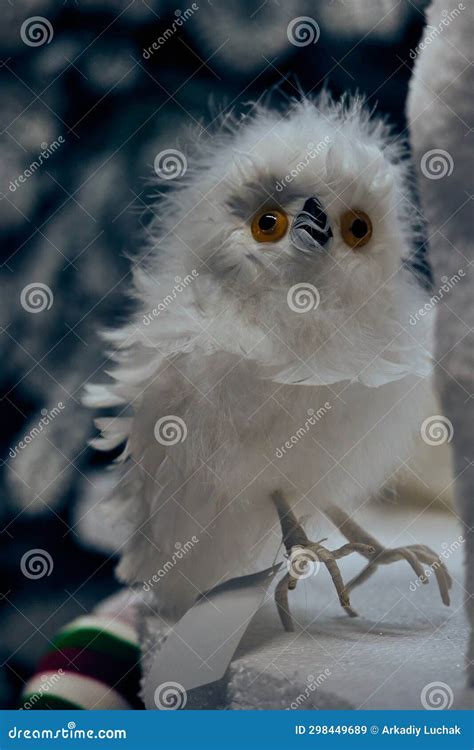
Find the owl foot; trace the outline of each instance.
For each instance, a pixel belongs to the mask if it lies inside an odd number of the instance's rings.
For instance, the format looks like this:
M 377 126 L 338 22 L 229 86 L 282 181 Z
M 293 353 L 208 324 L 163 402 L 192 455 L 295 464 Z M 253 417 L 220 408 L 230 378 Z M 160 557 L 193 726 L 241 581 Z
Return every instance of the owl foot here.
M 448 607 L 450 603 L 449 590 L 452 585 L 452 580 L 445 565 L 438 555 L 426 545 L 418 544 L 399 547 L 391 549 L 385 549 L 378 541 L 365 531 L 343 511 L 336 506 L 331 506 L 326 513 L 349 542 L 362 542 L 366 545 L 370 545 L 374 551 L 371 553 L 361 552 L 369 561 L 365 568 L 346 585 L 346 590 L 350 591 L 368 579 L 377 569 L 379 565 L 386 565 L 404 559 L 408 562 L 422 584 L 428 584 L 428 578 L 425 572 L 424 566 L 429 566 L 435 574 L 442 601 Z
M 350 603 L 348 590 L 342 579 L 337 560 L 354 552 L 358 552 L 366 556 L 374 555 L 375 549 L 370 545 L 358 542 L 350 542 L 335 550 L 328 550 L 319 542 L 310 541 L 285 500 L 281 492 L 277 491 L 272 494 L 272 499 L 275 505 L 279 516 L 284 542 L 288 557 L 288 572 L 279 582 L 275 591 L 275 601 L 278 613 L 284 629 L 288 632 L 294 631 L 293 621 L 290 613 L 288 601 L 288 592 L 295 589 L 299 579 L 306 578 L 313 574 L 321 562 L 325 565 L 332 579 L 341 605 L 350 616 L 357 616 Z

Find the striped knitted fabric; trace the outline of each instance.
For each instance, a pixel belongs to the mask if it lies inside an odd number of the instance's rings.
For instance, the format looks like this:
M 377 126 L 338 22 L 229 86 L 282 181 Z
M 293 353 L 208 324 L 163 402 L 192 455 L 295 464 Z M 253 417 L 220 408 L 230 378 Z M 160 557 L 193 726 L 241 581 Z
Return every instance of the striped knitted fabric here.
M 90 615 L 78 618 L 60 631 L 53 640 L 51 647 L 40 662 L 37 673 L 25 686 L 20 707 L 24 709 L 83 709 L 87 710 L 142 709 L 143 704 L 139 697 L 140 667 L 140 650 L 136 631 L 131 622 L 127 605 L 115 612 L 115 604 L 123 603 L 117 596 L 113 607 L 108 604 Z

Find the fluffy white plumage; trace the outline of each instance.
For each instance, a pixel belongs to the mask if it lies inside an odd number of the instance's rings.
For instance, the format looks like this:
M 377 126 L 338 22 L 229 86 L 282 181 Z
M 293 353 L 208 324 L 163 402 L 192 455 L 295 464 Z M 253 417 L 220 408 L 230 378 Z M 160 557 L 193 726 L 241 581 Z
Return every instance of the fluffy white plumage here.
M 423 419 L 429 394 L 425 378 L 429 370 L 428 333 L 423 317 L 414 328 L 408 318 L 425 303 L 422 289 L 403 262 L 412 252 L 415 233 L 404 147 L 396 144 L 381 120 L 372 120 L 359 101 L 335 104 L 325 95 L 316 102 L 294 102 L 283 115 L 258 106 L 239 123 L 225 122 L 217 134 L 200 140 L 187 172 L 160 203 L 146 252 L 135 273 L 136 314 L 124 329 L 108 334 L 117 362 L 111 386 L 89 386 L 88 405 L 121 408 L 119 416 L 97 420 L 103 436 L 94 443 L 105 451 L 126 442 L 121 490 L 113 500 L 114 512 L 132 525 L 119 567 L 119 576 L 129 583 L 148 581 L 165 567 L 166 573 L 154 587 L 157 612 L 175 617 L 183 613 L 200 594 L 222 580 L 252 572 L 274 561 L 282 537 L 270 494 L 281 488 L 297 514 L 317 525 L 327 502 L 354 509 L 376 491 L 410 454 L 412 437 Z M 290 231 L 279 242 L 259 244 L 252 236 L 249 222 L 260 208 L 282 208 L 292 222 L 310 196 L 319 198 L 334 234 L 326 246 L 304 251 L 294 245 Z M 373 235 L 367 245 L 354 251 L 341 239 L 340 216 L 349 209 L 363 210 L 372 219 Z M 296 284 L 309 284 L 318 289 L 320 305 L 304 313 L 294 311 L 287 296 Z M 155 439 L 157 421 L 170 415 L 187 437 L 169 446 Z M 174 564 L 177 543 L 187 546 L 178 564 Z

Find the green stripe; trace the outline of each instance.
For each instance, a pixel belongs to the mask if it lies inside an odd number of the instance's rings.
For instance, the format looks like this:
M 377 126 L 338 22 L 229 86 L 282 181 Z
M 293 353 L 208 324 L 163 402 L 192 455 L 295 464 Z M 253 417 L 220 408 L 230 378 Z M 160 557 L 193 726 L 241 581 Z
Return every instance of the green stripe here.
M 79 627 L 60 632 L 56 635 L 52 642 L 54 648 L 60 650 L 70 647 L 85 648 L 104 653 L 117 657 L 124 660 L 129 660 L 134 663 L 138 661 L 140 653 L 139 646 L 114 635 L 106 631 L 89 626 L 83 628 Z
M 20 708 L 27 710 L 83 710 L 83 706 L 77 704 L 64 698 L 54 695 L 46 695 L 33 692 L 22 697 Z M 25 707 L 26 703 L 31 703 L 31 705 Z

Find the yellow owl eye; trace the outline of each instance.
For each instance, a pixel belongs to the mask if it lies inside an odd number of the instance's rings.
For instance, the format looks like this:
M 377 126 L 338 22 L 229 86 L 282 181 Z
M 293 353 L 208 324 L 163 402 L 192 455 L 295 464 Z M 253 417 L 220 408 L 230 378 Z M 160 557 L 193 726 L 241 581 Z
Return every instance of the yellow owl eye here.
M 258 212 L 252 219 L 251 228 L 252 234 L 255 240 L 262 243 L 269 242 L 276 242 L 282 238 L 286 233 L 288 228 L 288 216 L 280 209 L 274 209 L 272 210 L 266 210 Z
M 350 248 L 358 249 L 366 244 L 371 239 L 373 232 L 372 222 L 369 217 L 365 212 L 358 210 L 349 210 L 342 215 L 341 220 L 341 234 L 344 241 Z

